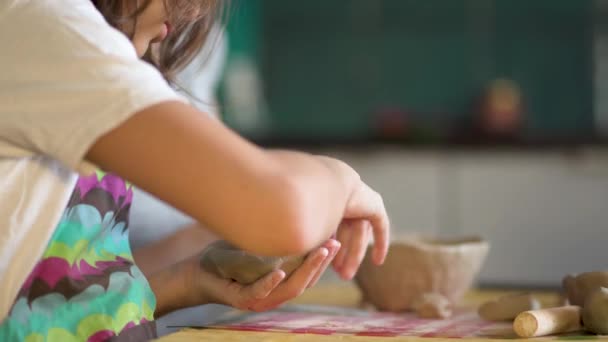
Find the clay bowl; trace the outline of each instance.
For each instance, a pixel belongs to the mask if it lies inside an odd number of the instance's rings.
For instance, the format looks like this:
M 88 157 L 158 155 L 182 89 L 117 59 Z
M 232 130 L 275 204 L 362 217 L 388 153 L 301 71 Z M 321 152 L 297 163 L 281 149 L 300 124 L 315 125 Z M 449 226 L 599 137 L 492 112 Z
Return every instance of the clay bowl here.
M 367 254 L 355 278 L 356 283 L 362 291 L 363 301 L 374 305 L 378 310 L 397 312 L 411 310 L 414 303 L 425 295 L 431 294 L 444 296 L 452 305 L 457 303 L 472 285 L 487 255 L 489 248 L 489 243 L 478 237 L 447 239 L 428 237 L 417 235 L 405 235 L 397 238 L 390 244 L 389 251 L 385 263 L 379 267 L 371 261 L 371 250 Z

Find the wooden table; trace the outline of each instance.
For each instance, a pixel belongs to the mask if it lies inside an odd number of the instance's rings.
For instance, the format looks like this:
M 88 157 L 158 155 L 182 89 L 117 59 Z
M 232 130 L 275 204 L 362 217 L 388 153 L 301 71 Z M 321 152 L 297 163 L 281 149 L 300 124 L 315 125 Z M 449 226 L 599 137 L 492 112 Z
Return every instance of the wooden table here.
M 409 342 L 418 342 L 422 340 L 455 342 L 454 339 L 425 338 L 409 337 L 376 337 L 336 335 L 328 336 L 308 334 L 293 334 L 289 333 L 232 331 L 217 329 L 186 329 L 162 338 L 159 342 L 183 342 L 206 341 L 286 341 L 294 342 L 337 341 L 353 342 L 357 341 L 390 342 L 394 341 Z M 292 304 L 309 304 L 334 306 L 352 308 L 356 307 L 360 300 L 360 291 L 351 283 L 334 283 L 332 284 L 322 284 L 308 290 L 301 296 L 289 303 Z M 468 305 L 476 306 L 487 300 L 509 293 L 505 291 L 472 291 L 465 296 L 463 301 Z M 545 305 L 554 305 L 560 299 L 556 293 L 537 293 L 537 298 Z M 470 339 L 477 341 L 502 341 L 499 339 Z

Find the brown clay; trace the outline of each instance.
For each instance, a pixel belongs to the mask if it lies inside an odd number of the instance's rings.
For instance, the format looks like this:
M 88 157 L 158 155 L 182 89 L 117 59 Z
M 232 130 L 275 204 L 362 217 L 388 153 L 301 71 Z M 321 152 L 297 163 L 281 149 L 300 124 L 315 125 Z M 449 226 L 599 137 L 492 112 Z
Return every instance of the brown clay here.
M 588 295 L 602 287 L 608 287 L 608 272 L 589 272 L 576 275 L 567 275 L 563 280 L 563 286 L 567 294 L 569 303 L 573 305 L 583 306 Z
M 446 298 L 439 294 L 435 293 L 427 293 L 412 302 L 412 308 L 417 314 L 420 318 L 439 319 L 443 319 L 448 318 L 452 315 L 451 304 Z
M 442 240 L 413 235 L 408 235 L 395 239 L 391 244 L 384 265 L 378 266 L 373 263 L 370 256 L 372 253 L 368 251 L 355 278 L 357 284 L 361 290 L 365 299 L 370 302 L 379 310 L 397 312 L 410 310 L 414 301 L 425 294 L 432 293 L 443 296 L 451 304 L 455 304 L 471 286 L 483 263 L 487 254 L 489 247 L 488 243 L 478 238 L 471 238 L 455 240 Z
M 304 260 L 304 256 L 290 257 L 266 257 L 250 254 L 236 247 L 225 241 L 221 240 L 209 245 L 202 253 L 200 259 L 200 264 L 205 270 L 225 279 L 231 279 L 241 284 L 246 285 L 251 284 L 265 275 L 277 269 L 282 269 L 288 277 Z
M 608 288 L 601 287 L 587 295 L 583 309 L 583 322 L 585 329 L 595 334 L 608 335 Z

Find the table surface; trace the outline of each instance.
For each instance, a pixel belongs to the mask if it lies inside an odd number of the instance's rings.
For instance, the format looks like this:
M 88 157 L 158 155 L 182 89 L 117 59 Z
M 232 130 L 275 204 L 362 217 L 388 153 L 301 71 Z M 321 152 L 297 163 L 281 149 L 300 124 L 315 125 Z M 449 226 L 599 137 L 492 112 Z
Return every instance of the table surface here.
M 159 339 L 160 342 L 222 341 L 291 341 L 295 342 L 318 341 L 354 341 L 388 342 L 392 341 L 417 342 L 421 340 L 444 341 L 454 342 L 454 339 L 407 337 L 381 337 L 338 335 L 329 336 L 309 334 L 298 334 L 278 332 L 261 332 L 239 331 L 219 329 L 186 329 Z M 334 283 L 330 284 L 321 284 L 311 289 L 307 290 L 304 294 L 290 302 L 289 304 L 302 304 L 323 305 L 348 308 L 356 308 L 361 299 L 360 291 L 351 283 Z M 468 306 L 476 306 L 488 300 L 494 299 L 512 291 L 490 291 L 486 290 L 480 291 L 475 290 L 466 294 L 463 301 Z M 533 292 L 544 305 L 555 305 L 561 299 L 557 293 L 539 292 Z M 477 342 L 492 341 L 500 341 L 500 339 L 493 339 L 471 338 Z M 514 339 L 503 339 L 510 341 Z

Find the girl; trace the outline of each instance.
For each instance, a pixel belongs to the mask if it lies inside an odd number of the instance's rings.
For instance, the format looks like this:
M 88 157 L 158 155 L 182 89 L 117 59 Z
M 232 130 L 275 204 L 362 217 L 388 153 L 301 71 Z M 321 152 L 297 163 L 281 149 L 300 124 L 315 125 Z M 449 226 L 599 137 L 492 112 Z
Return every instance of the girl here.
M 54 341 L 126 339 L 148 339 L 154 336 L 153 318 L 178 308 L 207 303 L 220 303 L 257 311 L 270 309 L 297 295 L 314 283 L 330 261 L 342 278 L 351 279 L 364 255 L 369 239 L 374 238 L 373 260 L 382 264 L 388 245 L 388 220 L 381 197 L 360 180 L 358 174 L 347 165 L 335 159 L 290 151 L 262 149 L 244 140 L 222 124 L 194 109 L 170 87 L 170 82 L 200 48 L 226 3 L 220 0 L 3 0 L 0 4 L 0 136 L 0 290 L 0 340 Z M 127 239 L 128 214 L 134 184 L 195 218 L 222 238 L 250 252 L 265 255 L 309 254 L 306 261 L 289 279 L 279 270 L 246 287 L 214 277 L 200 269 L 196 256 L 188 258 L 198 246 L 186 251 L 170 240 L 146 248 L 140 255 L 131 253 Z

